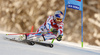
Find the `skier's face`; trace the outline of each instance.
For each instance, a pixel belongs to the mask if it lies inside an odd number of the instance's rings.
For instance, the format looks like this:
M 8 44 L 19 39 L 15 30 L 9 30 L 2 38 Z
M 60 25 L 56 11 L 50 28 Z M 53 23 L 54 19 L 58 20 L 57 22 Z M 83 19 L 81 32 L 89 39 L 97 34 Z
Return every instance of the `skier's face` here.
M 62 19 L 60 18 L 56 18 L 56 23 L 58 24 L 62 22 Z

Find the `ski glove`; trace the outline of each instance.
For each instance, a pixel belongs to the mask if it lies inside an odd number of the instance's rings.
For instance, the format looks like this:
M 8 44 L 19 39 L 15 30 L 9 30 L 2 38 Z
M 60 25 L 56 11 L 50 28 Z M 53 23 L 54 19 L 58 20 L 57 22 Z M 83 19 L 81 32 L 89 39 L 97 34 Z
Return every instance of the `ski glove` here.
M 62 39 L 62 35 L 60 35 L 57 37 L 57 41 L 61 41 Z
M 53 32 L 53 34 L 57 35 L 58 31 L 55 29 L 51 28 L 51 30 L 49 31 Z

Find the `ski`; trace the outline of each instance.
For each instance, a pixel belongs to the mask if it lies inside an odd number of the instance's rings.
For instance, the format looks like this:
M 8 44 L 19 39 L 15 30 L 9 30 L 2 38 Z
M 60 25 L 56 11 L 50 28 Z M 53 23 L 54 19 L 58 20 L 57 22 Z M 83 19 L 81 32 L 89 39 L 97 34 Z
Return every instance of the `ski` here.
M 15 38 L 10 39 L 12 38 L 5 38 L 5 39 L 16 42 L 21 43 L 32 45 L 36 44 L 33 42 L 32 43 L 28 40 L 24 40 L 20 41 L 19 40 L 15 40 Z
M 30 43 L 33 43 L 38 44 L 43 46 L 50 47 L 52 48 L 53 46 L 54 45 L 50 43 L 46 43 L 35 41 L 30 41 Z
M 36 41 L 26 40 L 18 41 L 20 40 L 15 40 L 15 38 L 9 39 L 11 38 L 5 38 L 5 39 L 16 42 L 20 43 L 29 44 L 27 45 L 32 45 L 36 44 L 48 47 L 52 48 L 53 46 L 53 44 L 49 43 L 45 43 Z

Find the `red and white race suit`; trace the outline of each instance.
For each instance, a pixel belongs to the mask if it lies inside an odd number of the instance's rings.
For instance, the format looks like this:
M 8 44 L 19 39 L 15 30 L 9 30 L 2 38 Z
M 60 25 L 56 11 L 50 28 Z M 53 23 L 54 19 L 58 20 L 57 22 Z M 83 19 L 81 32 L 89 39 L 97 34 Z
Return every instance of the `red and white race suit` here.
M 45 23 L 42 24 L 37 31 L 37 33 L 41 32 L 45 32 L 50 31 L 51 28 L 58 30 L 58 35 L 62 35 L 63 37 L 63 29 L 64 23 L 62 22 L 58 24 L 55 22 L 53 18 L 55 17 L 53 16 L 48 16 L 47 21 L 46 19 Z M 48 37 L 45 36 L 46 39 L 50 39 L 50 37 L 46 38 Z M 56 36 L 55 37 L 56 39 Z

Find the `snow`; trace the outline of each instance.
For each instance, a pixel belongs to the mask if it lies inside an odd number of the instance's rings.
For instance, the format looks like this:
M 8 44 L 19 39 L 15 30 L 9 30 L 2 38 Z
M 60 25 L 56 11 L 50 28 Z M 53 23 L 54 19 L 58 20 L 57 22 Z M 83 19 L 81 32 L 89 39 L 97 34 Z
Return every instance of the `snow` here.
M 0 55 L 100 55 L 100 47 L 94 46 L 89 46 L 91 45 L 86 46 L 85 45 L 82 49 L 79 44 L 68 42 L 60 41 L 62 42 L 55 41 L 54 43 L 54 47 L 52 48 L 39 45 L 35 44 L 36 45 L 32 46 L 25 44 L 14 42 L 3 39 L 5 38 L 3 37 L 7 37 L 5 34 L 5 32 L 2 32 L 0 31 L 2 34 L 0 34 Z M 6 33 L 8 33 L 7 31 Z M 7 36 L 9 37 L 11 36 Z

